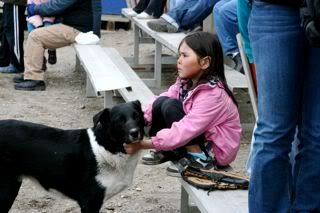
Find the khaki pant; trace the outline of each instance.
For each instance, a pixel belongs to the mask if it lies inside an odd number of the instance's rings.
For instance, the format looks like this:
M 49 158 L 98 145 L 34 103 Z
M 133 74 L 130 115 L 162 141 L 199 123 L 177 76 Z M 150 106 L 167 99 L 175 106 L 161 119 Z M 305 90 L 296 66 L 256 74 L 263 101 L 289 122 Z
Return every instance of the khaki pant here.
M 42 68 L 44 53 L 45 49 L 55 49 L 63 47 L 74 43 L 76 36 L 81 32 L 74 28 L 63 24 L 56 24 L 51 26 L 39 28 L 36 29 L 31 32 L 28 37 L 25 50 L 24 59 L 25 66 L 24 79 L 37 80 L 44 80 L 44 71 Z

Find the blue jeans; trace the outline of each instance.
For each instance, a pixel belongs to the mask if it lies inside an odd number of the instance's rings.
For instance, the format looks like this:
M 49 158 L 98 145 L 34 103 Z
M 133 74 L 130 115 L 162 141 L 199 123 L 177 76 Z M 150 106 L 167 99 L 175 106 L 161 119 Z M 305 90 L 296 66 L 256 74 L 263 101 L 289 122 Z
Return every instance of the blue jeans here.
M 201 24 L 204 19 L 210 14 L 214 5 L 218 0 L 186 0 L 182 3 L 184 4 L 179 3 L 179 7 L 175 7 L 170 10 L 169 11 L 169 12 L 165 14 L 175 20 L 179 27 L 179 29 L 183 29 L 185 30 L 192 29 L 197 26 Z
M 236 38 L 236 34 L 239 33 L 238 21 L 237 14 L 237 0 L 221 0 L 215 5 L 213 10 L 215 30 L 218 36 L 225 54 L 226 55 L 234 53 L 239 52 L 239 51 Z
M 299 10 L 284 6 L 274 5 L 255 0 L 253 5 L 249 22 L 249 34 L 257 70 L 258 94 L 258 113 L 257 128 L 254 134 L 255 138 L 251 179 L 249 190 L 249 209 L 251 213 L 268 212 L 303 212 L 320 211 L 320 106 L 320 49 L 310 48 L 307 43 L 304 33 L 300 26 Z M 288 155 L 292 144 L 297 126 L 299 143 L 293 171 Z

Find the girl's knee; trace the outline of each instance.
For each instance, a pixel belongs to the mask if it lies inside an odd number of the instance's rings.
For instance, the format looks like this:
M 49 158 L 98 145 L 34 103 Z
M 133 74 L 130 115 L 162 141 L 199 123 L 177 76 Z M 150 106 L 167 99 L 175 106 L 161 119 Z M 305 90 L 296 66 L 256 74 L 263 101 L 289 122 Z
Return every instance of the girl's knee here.
M 167 116 L 172 114 L 173 113 L 183 113 L 183 109 L 182 102 L 176 99 L 173 99 L 169 98 L 165 100 L 164 100 L 162 105 L 161 106 L 161 111 L 164 116 Z

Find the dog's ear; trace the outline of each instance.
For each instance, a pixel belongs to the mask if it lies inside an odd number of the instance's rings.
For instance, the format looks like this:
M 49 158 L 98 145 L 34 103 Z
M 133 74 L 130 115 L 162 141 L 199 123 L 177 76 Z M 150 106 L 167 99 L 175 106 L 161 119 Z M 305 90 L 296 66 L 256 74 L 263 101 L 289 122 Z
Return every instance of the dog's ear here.
M 94 127 L 95 127 L 99 124 L 97 123 L 101 123 L 102 126 L 106 126 L 104 125 L 107 124 L 110 120 L 110 112 L 108 108 L 107 108 L 94 115 L 93 119 Z
M 141 102 L 138 100 L 134 101 L 132 101 L 132 103 L 135 107 L 135 108 L 140 110 L 141 112 Z

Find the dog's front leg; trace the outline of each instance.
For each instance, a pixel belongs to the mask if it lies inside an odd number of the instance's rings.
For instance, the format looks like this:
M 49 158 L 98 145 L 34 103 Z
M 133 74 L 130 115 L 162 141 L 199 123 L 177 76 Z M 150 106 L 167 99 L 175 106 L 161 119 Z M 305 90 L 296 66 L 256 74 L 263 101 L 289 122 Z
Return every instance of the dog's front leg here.
M 79 203 L 81 209 L 81 213 L 99 213 L 100 210 L 103 203 L 104 198 L 104 194 L 105 190 L 99 187 L 97 187 L 94 189 L 88 187 L 88 189 L 81 193 L 80 198 L 81 199 L 77 202 Z

